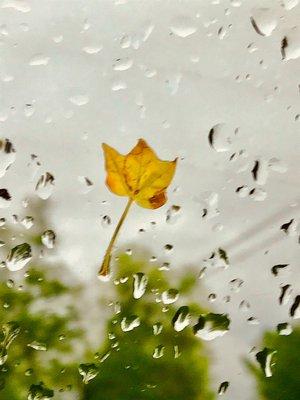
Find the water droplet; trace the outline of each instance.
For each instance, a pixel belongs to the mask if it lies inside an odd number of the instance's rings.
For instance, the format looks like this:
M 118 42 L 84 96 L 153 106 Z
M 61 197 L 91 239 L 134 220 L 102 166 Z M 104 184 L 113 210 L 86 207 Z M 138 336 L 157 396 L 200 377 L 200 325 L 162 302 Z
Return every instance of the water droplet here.
M 244 282 L 242 279 L 238 278 L 237 278 L 235 279 L 234 279 L 229 282 L 230 290 L 234 292 L 239 292 Z
M 6 283 L 8 288 L 13 288 L 14 286 L 14 281 L 12 279 L 8 279 Z
M 277 352 L 276 350 L 265 347 L 264 349 L 256 354 L 256 358 L 260 366 L 266 377 L 271 377 L 272 375 L 272 368 L 275 364 L 274 365 L 273 357 Z
M 234 130 L 230 130 L 232 129 L 227 125 L 223 123 L 221 123 L 214 125 L 210 130 L 208 136 L 208 140 L 210 145 L 215 151 L 220 152 L 225 152 L 230 150 L 232 143 L 232 139 L 234 134 Z
M 45 246 L 49 249 L 51 249 L 54 247 L 55 243 L 56 236 L 53 230 L 45 230 L 41 236 L 41 240 L 44 246 Z
M 210 341 L 218 337 L 222 336 L 229 331 L 230 320 L 227 314 L 219 314 L 209 313 L 200 315 L 198 322 L 193 329 L 196 336 L 204 340 Z
M 297 6 L 299 4 L 299 0 L 282 0 L 282 4 L 283 4 L 286 10 L 290 10 Z
M 176 359 L 180 357 L 181 353 L 179 350 L 179 349 L 178 345 L 175 345 L 174 348 L 174 358 Z
M 163 330 L 163 326 L 162 323 L 158 322 L 154 324 L 153 327 L 153 333 L 155 336 L 159 335 L 162 331 Z
M 24 113 L 25 117 L 29 118 L 30 117 L 34 114 L 35 110 L 34 105 L 29 103 L 27 103 L 24 107 Z
M 177 205 L 173 205 L 167 210 L 166 221 L 167 223 L 172 224 L 176 223 L 179 217 L 180 217 L 180 213 L 181 207 Z
M 86 105 L 89 101 L 89 99 L 88 95 L 84 94 L 79 94 L 72 96 L 69 98 L 70 102 L 74 104 L 74 105 L 81 106 Z
M 164 304 L 172 304 L 177 301 L 179 297 L 179 293 L 177 289 L 172 289 L 174 288 L 170 289 L 169 289 L 163 292 L 161 297 Z
M 279 297 L 279 304 L 281 305 L 285 305 L 289 302 L 293 291 L 290 284 L 286 284 L 288 285 L 283 285 L 279 288 L 281 288 L 281 293 Z
M 10 206 L 11 198 L 11 197 L 7 189 L 3 188 L 1 189 L 0 190 L 0 208 L 6 208 Z
M 54 391 L 44 386 L 43 382 L 38 383 L 40 384 L 32 384 L 30 387 L 28 394 L 28 400 L 48 400 L 54 397 Z
M 91 46 L 85 46 L 83 49 L 84 52 L 91 55 L 94 54 L 96 54 L 100 52 L 103 48 L 103 46 L 99 45 L 93 45 L 95 46 L 89 45 Z
M 239 309 L 244 312 L 247 312 L 250 308 L 250 303 L 246 300 L 242 300 L 239 306 Z
M 179 37 L 184 38 L 185 38 L 193 34 L 197 31 L 197 26 L 196 26 L 191 18 L 183 16 L 174 19 L 171 23 L 170 28 L 172 33 Z
M 254 166 L 251 172 L 254 180 L 255 180 L 258 185 L 263 185 L 266 183 L 268 176 L 268 165 L 266 161 L 264 160 L 256 160 L 254 164 Z
M 216 300 L 217 296 L 215 293 L 211 293 L 210 295 L 209 293 L 208 300 L 210 302 L 214 302 Z
M 172 324 L 174 328 L 175 331 L 179 332 L 186 328 L 190 323 L 191 321 L 191 316 L 189 312 L 189 307 L 187 306 L 181 306 L 176 312 L 172 320 Z
M 165 252 L 169 252 L 172 251 L 173 247 L 174 246 L 170 244 L 166 244 L 164 247 L 164 249 L 167 251 Z
M 46 174 L 41 175 L 36 185 L 35 189 L 39 197 L 44 200 L 48 199 L 51 195 L 53 191 L 54 187 L 54 176 L 48 172 L 44 173 Z
M 282 60 L 287 60 L 285 61 L 298 59 L 300 56 L 300 37 L 299 30 L 295 29 L 294 30 L 290 32 L 288 36 L 284 36 L 281 42 L 281 50 Z
M 91 363 L 89 364 L 80 364 L 78 370 L 79 370 L 79 374 L 83 377 L 82 378 L 83 383 L 87 384 L 98 375 L 99 371 L 95 364 Z
M 291 325 L 289 323 L 285 322 L 286 323 L 279 323 L 277 326 L 277 331 L 279 335 L 283 335 L 286 336 L 291 334 L 293 330 Z
M 119 80 L 114 80 L 111 87 L 112 91 L 116 91 L 125 90 L 127 87 L 127 83 L 125 81 Z
M 297 234 L 297 222 L 293 219 L 292 219 L 286 223 L 282 224 L 280 228 L 286 235 L 291 236 L 296 236 Z
M 27 369 L 25 372 L 25 376 L 31 376 L 33 373 L 33 369 L 31 368 Z
M 229 382 L 227 381 L 225 381 L 221 383 L 218 389 L 218 394 L 221 395 L 225 394 L 229 386 Z
M 250 20 L 253 27 L 257 33 L 263 36 L 270 36 L 276 27 L 277 25 L 277 21 L 271 9 L 265 8 L 259 8 L 254 11 L 252 17 L 250 17 Z
M 1 343 L 0 346 L 0 366 L 4 365 L 7 360 L 8 356 L 7 349 L 5 345 L 4 347 Z
M 24 13 L 28 12 L 32 9 L 26 0 L 4 0 L 1 5 L 1 8 L 11 8 Z
M 132 330 L 139 326 L 140 326 L 140 318 L 135 315 L 133 315 L 129 317 L 124 317 L 121 322 L 121 328 L 123 332 L 127 332 Z
M 177 74 L 169 76 L 167 80 L 165 81 L 168 89 L 171 95 L 173 95 L 177 93 L 179 86 L 180 83 L 182 78 L 182 74 Z
M 15 150 L 12 144 L 8 139 L 4 139 L 4 140 L 0 139 L 0 155 L 1 153 L 0 162 L 0 177 L 3 177 L 8 169 L 14 162 L 16 158 Z
M 297 295 L 294 300 L 294 302 L 291 307 L 290 310 L 290 316 L 294 319 L 299 319 L 300 317 L 300 295 Z
M 272 275 L 273 274 L 275 276 L 277 276 L 279 272 L 279 270 L 280 270 L 287 267 L 288 266 L 290 265 L 288 264 L 277 264 L 275 265 L 271 268 Z
M 34 218 L 30 216 L 28 216 L 24 217 L 21 221 L 21 223 L 26 229 L 30 229 L 33 226 L 34 222 Z
M 282 161 L 276 158 L 271 158 L 268 163 L 269 168 L 274 171 L 281 173 L 285 173 L 288 169 L 285 163 Z
M 145 293 L 148 282 L 148 277 L 143 273 L 139 272 L 133 275 L 134 282 L 133 280 L 133 296 L 136 300 L 137 299 L 141 298 L 144 294 Z
M 127 70 L 132 67 L 133 63 L 133 61 L 131 58 L 125 57 L 126 58 L 122 58 L 116 59 L 113 65 L 113 69 L 116 71 L 123 71 Z
M 25 266 L 31 259 L 32 257 L 30 244 L 24 243 L 19 245 L 18 245 L 11 249 L 8 255 L 6 260 L 6 264 L 7 268 L 11 271 L 16 271 L 20 270 L 25 267 Z
M 164 353 L 164 351 L 165 347 L 162 345 L 157 346 L 154 350 L 153 354 L 153 358 L 157 359 L 163 357 Z
M 47 351 L 47 347 L 46 344 L 38 342 L 39 341 L 34 341 L 26 345 L 29 347 L 35 349 L 33 350 L 42 351 Z
M 43 66 L 47 65 L 50 59 L 50 57 L 48 57 L 42 54 L 36 54 L 30 59 L 29 64 L 29 65 L 34 66 Z

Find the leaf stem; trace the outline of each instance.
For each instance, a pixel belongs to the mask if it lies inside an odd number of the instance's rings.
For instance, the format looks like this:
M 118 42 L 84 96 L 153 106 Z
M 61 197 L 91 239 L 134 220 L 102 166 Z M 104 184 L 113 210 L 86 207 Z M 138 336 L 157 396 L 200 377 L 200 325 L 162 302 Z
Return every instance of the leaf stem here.
M 111 253 L 116 239 L 121 227 L 122 227 L 124 220 L 125 220 L 133 200 L 132 198 L 129 198 L 126 206 L 116 227 L 109 244 L 105 253 L 101 267 L 99 271 L 98 276 L 102 277 L 106 277 L 109 273 L 110 262 L 111 258 Z

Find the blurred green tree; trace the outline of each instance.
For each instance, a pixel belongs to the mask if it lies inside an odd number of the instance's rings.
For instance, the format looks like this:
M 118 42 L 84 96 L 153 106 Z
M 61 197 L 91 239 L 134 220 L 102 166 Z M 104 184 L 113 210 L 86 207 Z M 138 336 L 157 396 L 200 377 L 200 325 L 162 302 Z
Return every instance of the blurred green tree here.
M 29 267 L 17 272 L 11 272 L 4 268 L 1 269 L 0 296 L 0 337 L 2 360 L 0 358 L 0 400 L 20 400 L 27 399 L 29 389 L 31 385 L 37 385 L 42 381 L 46 387 L 62 392 L 55 398 L 62 399 L 65 392 L 72 390 L 78 391 L 82 386 L 78 372 L 78 363 L 74 354 L 74 340 L 84 341 L 83 332 L 75 327 L 79 317 L 78 312 L 74 306 L 74 298 L 80 294 L 80 287 L 76 284 L 66 284 L 54 276 L 68 276 L 70 282 L 74 281 L 69 272 L 64 266 L 51 263 L 51 267 L 47 263 L 47 258 L 39 258 L 40 253 L 48 250 L 41 244 L 41 235 L 47 227 L 45 215 L 45 203 L 31 201 L 30 206 L 26 211 L 30 215 L 34 215 L 34 224 L 32 229 L 25 230 L 18 217 L 14 217 L 15 223 L 6 222 L 1 228 L 1 239 L 5 244 L 6 252 L 17 244 L 24 242 L 30 243 L 34 256 Z M 12 342 L 7 347 L 9 335 Z M 5 258 L 5 250 L 1 255 Z
M 177 303 L 166 305 L 157 301 L 165 290 L 170 289 L 167 274 L 147 262 L 137 262 L 127 255 L 121 255 L 119 259 L 115 284 L 115 301 L 112 305 L 115 309 L 115 314 L 108 323 L 106 341 L 99 351 L 99 358 L 103 357 L 105 361 L 99 363 L 99 373 L 86 387 L 83 395 L 84 400 L 99 400 L 100 398 L 114 400 L 131 400 L 135 399 L 144 400 L 161 399 L 184 400 L 208 400 L 214 398 L 208 387 L 208 362 L 207 355 L 200 340 L 193 335 L 191 328 L 187 328 L 180 332 L 176 332 L 171 324 L 172 318 L 178 308 Z M 133 275 L 142 271 L 148 276 L 148 283 L 146 292 L 142 297 L 137 299 L 133 297 Z M 180 279 L 178 288 L 181 300 L 186 296 L 190 294 L 195 286 L 194 274 L 185 273 L 185 277 Z M 140 325 L 129 331 L 124 319 L 135 320 L 135 316 L 139 318 Z M 198 315 L 202 311 L 197 304 L 189 304 L 189 309 L 192 314 Z

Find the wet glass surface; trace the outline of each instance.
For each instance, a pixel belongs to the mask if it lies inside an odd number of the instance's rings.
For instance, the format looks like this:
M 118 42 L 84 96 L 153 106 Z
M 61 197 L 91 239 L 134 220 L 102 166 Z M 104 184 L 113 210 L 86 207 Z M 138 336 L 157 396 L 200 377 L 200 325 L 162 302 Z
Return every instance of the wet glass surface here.
M 0 0 L 0 263 L 0 400 L 97 400 L 101 398 L 116 400 L 188 399 L 295 400 L 300 398 L 299 374 L 300 352 L 299 226 L 300 6 L 298 0 L 188 0 L 184 1 L 128 0 Z

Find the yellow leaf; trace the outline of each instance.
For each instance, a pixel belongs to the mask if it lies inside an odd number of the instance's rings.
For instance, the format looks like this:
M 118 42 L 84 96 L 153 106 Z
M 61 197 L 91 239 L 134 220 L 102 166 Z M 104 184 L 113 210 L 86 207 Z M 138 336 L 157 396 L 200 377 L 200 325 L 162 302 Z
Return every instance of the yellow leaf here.
M 173 161 L 163 161 L 158 158 L 154 152 L 143 139 L 139 139 L 137 145 L 126 155 L 122 155 L 114 149 L 106 144 L 102 144 L 105 157 L 105 166 L 107 173 L 106 183 L 110 190 L 114 193 L 121 196 L 128 196 L 140 206 L 146 208 L 155 209 L 161 207 L 167 201 L 166 190 L 171 182 L 175 172 L 177 158 Z
M 105 168 L 107 172 L 106 183 L 109 189 L 115 194 L 128 197 L 128 202 L 124 211 L 117 225 L 107 249 L 98 275 L 105 278 L 109 273 L 109 266 L 113 247 L 119 231 L 126 217 L 132 202 L 136 202 L 140 206 L 146 208 L 155 209 L 160 207 L 167 202 L 166 191 L 171 182 L 175 172 L 177 159 L 173 161 L 163 161 L 158 158 L 154 152 L 143 139 L 139 139 L 137 145 L 126 155 L 121 154 L 113 148 L 106 144 L 102 144 L 105 160 Z

